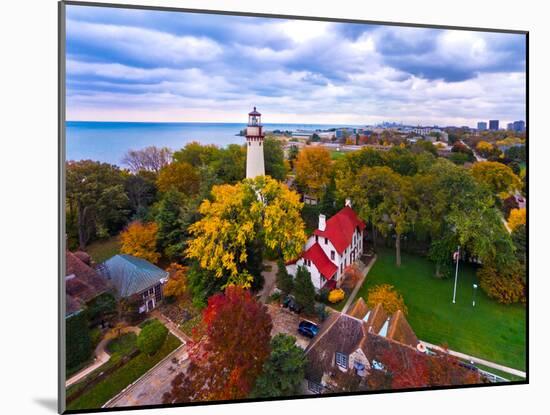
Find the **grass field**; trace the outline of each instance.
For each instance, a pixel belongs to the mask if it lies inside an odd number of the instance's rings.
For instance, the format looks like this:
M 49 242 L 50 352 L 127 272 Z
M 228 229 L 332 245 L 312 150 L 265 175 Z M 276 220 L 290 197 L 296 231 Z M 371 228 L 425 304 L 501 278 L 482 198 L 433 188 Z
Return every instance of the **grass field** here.
M 330 153 L 332 161 L 333 160 L 337 160 L 343 158 L 345 155 L 345 153 L 340 151 L 331 150 Z
M 171 352 L 177 348 L 181 343 L 176 337 L 169 333 L 165 342 L 159 351 L 151 356 L 141 353 L 132 359 L 82 395 L 70 403 L 66 408 L 70 410 L 79 410 L 100 408 L 104 404 L 110 399 L 115 396 L 127 386 L 139 378 L 159 362 Z
M 473 283 L 477 283 L 474 267 L 461 264 L 457 288 L 456 304 L 452 304 L 454 278 L 443 280 L 433 278 L 434 266 L 430 261 L 421 257 L 403 254 L 401 268 L 396 268 L 393 250 L 380 251 L 377 259 L 358 295 L 366 299 L 370 287 L 383 283 L 388 283 L 394 286 L 403 296 L 408 309 L 408 320 L 419 339 L 435 344 L 446 344 L 451 349 L 521 370 L 525 370 L 526 311 L 524 305 L 502 305 L 488 298 L 482 290 L 477 289 L 476 307 L 472 307 Z
M 117 235 L 107 239 L 95 241 L 87 246 L 86 250 L 90 256 L 91 256 L 95 263 L 101 263 L 113 256 L 120 253 L 120 242 Z

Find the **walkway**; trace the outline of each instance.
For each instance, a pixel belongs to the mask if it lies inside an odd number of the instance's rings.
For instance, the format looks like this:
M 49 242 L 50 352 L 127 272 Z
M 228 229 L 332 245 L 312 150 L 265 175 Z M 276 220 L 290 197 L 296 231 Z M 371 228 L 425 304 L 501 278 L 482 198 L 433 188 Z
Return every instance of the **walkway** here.
M 79 371 L 66 381 L 65 386 L 68 387 L 76 383 L 81 380 L 104 364 L 109 360 L 111 356 L 105 350 L 108 343 L 112 338 L 103 338 L 96 347 L 94 351 L 94 363 Z M 131 327 L 125 327 L 121 329 L 121 334 L 132 332 L 138 334 L 142 330 L 138 327 L 129 326 Z
M 122 407 L 142 405 L 157 405 L 163 403 L 163 395 L 171 390 L 171 385 L 172 381 L 177 374 L 188 367 L 188 352 L 186 344 L 182 344 L 147 372 L 123 390 L 117 395 L 104 404 L 102 408 Z
M 377 259 L 377 255 L 375 254 L 372 258 L 368 265 L 362 270 L 363 274 L 361 278 L 357 283 L 349 297 L 341 312 L 345 314 L 351 305 L 355 298 L 358 292 L 362 286 L 370 270 L 376 261 Z
M 264 269 L 271 267 L 269 271 L 265 270 L 261 272 L 264 278 L 264 284 L 262 289 L 258 295 L 259 301 L 265 304 L 268 300 L 275 287 L 276 283 L 276 274 L 278 270 L 278 266 L 276 262 L 267 260 L 263 262 Z
M 526 378 L 526 373 L 522 371 L 512 368 L 508 367 L 492 362 L 479 358 L 475 357 L 462 353 L 450 350 L 446 351 L 451 355 L 469 362 L 471 361 L 494 369 L 520 377 Z M 437 346 L 421 340 L 418 341 L 423 344 L 428 348 L 438 350 L 443 352 L 446 350 L 438 346 Z
M 184 344 L 192 339 L 184 333 L 184 332 L 180 330 L 178 325 L 165 316 L 159 311 L 160 310 L 155 309 L 149 314 L 154 318 L 158 319 L 160 321 L 167 327 L 171 334 L 172 334 L 176 337 Z

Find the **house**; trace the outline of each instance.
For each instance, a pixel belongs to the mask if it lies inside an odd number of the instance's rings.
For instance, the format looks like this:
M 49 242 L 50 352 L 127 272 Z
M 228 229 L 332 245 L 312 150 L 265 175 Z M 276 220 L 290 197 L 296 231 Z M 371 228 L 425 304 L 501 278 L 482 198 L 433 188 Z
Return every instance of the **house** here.
M 91 258 L 87 253 L 79 251 L 73 253 L 66 250 L 66 270 L 65 275 L 66 307 L 65 314 L 66 318 L 79 313 L 90 301 L 109 290 L 109 285 L 91 266 Z
M 305 351 L 307 362 L 305 374 L 307 393 L 322 393 L 367 390 L 369 376 L 385 371 L 384 358 L 389 353 L 401 360 L 406 368 L 413 354 L 426 354 L 401 310 L 388 317 L 380 304 L 370 310 L 361 298 L 351 308 L 347 313 L 332 312 L 320 331 Z
M 344 208 L 327 220 L 324 214 L 320 214 L 318 227 L 307 240 L 304 250 L 298 258 L 286 264 L 287 271 L 295 277 L 298 266 L 303 266 L 310 272 L 313 285 L 318 291 L 324 287 L 331 288 L 340 286 L 346 267 L 352 264 L 362 255 L 365 224 L 357 215 L 351 207 L 351 202 L 347 199 Z
M 168 273 L 155 265 L 143 259 L 124 254 L 120 254 L 112 257 L 99 266 L 98 270 L 106 279 L 112 283 L 120 298 L 127 298 L 135 296 L 139 296 L 139 313 L 148 312 L 155 308 L 163 298 L 162 287 L 168 278 Z

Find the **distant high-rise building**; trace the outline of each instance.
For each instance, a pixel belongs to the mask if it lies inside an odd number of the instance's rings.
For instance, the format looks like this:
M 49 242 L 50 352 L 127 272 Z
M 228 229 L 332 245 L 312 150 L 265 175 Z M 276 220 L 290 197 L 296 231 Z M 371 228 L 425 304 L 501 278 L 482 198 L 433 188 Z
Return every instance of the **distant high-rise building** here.
M 479 131 L 483 131 L 487 130 L 487 123 L 485 122 L 478 122 L 477 124 L 477 128 Z
M 499 120 L 489 120 L 489 130 L 496 131 L 500 130 L 499 129 Z
M 518 120 L 520 121 L 514 121 L 513 124 L 513 130 L 516 132 L 524 132 L 525 130 L 525 122 L 522 120 Z
M 514 131 L 514 123 L 508 123 L 507 126 L 507 131 Z

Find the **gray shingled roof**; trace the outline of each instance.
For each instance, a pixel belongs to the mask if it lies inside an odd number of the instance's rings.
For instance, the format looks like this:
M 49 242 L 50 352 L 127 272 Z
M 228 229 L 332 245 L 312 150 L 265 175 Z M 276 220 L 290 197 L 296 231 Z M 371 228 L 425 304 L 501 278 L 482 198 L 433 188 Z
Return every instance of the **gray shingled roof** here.
M 163 279 L 167 277 L 168 273 L 155 265 L 143 259 L 124 254 L 120 254 L 112 257 L 100 265 L 98 269 L 102 275 L 112 282 L 121 297 L 128 297 L 134 294 L 138 294 L 149 288 L 153 287 Z

